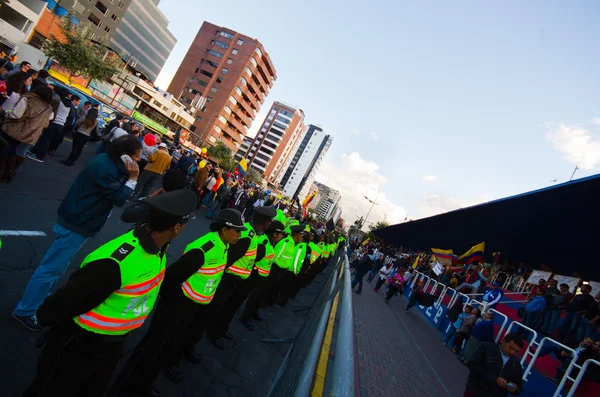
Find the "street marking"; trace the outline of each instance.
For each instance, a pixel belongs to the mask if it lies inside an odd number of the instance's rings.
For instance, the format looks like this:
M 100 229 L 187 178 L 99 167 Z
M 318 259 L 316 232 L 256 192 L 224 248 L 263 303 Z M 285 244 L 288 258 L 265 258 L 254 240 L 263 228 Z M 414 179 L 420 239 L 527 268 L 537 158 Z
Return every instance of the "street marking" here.
M 313 380 L 313 384 L 311 392 L 311 396 L 324 396 L 325 379 L 327 371 L 328 362 L 332 339 L 333 335 L 333 331 L 340 293 L 338 292 L 333 302 L 325 334 L 318 361 L 317 366 Z
M 45 232 L 41 231 L 29 230 L 0 230 L 0 236 L 12 236 L 33 237 L 44 237 L 48 235 Z

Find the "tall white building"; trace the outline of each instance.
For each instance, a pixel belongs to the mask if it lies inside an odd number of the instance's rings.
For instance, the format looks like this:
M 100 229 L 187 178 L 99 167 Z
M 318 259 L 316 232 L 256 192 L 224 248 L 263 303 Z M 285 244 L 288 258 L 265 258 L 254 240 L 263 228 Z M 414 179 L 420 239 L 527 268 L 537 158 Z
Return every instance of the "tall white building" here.
M 26 43 L 33 32 L 34 27 L 38 21 L 42 12 L 46 6 L 46 2 L 39 0 L 10 0 L 10 2 L 5 2 L 0 8 L 0 50 L 10 55 L 14 54 L 18 54 L 18 58 L 17 63 L 24 61 L 29 61 L 35 69 L 43 68 L 45 57 L 42 52 Z
M 324 133 L 322 128 L 311 124 L 299 145 L 294 155 L 292 155 L 277 177 L 277 183 L 286 196 L 293 198 L 297 198 L 301 201 L 306 197 L 314 180 L 317 171 L 332 142 L 332 137 Z
M 335 211 L 339 206 L 341 195 L 338 191 L 318 182 L 314 182 L 313 185 L 318 189 L 320 198 L 316 204 L 315 211 L 319 216 L 327 220 L 333 217 Z

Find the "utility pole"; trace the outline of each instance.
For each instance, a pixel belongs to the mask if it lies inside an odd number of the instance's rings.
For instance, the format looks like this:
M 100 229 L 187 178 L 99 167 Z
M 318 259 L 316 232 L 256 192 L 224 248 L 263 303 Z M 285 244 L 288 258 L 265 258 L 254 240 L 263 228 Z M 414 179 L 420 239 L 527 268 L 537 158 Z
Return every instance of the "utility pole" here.
M 577 170 L 579 169 L 578 166 L 576 166 L 572 174 L 570 179 L 569 180 L 569 181 L 573 181 L 572 180 Z
M 376 204 L 378 198 L 381 192 L 382 191 L 378 191 L 377 195 L 374 201 L 372 201 L 367 198 L 367 200 L 371 201 L 372 204 L 366 216 L 365 215 L 364 222 L 362 223 L 366 223 L 371 211 L 372 211 L 373 207 L 379 204 Z

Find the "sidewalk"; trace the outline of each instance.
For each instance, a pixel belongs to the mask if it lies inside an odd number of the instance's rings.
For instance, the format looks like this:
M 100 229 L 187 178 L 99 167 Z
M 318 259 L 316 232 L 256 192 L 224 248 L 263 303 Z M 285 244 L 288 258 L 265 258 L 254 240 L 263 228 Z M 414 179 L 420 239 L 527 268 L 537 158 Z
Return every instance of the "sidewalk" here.
M 400 396 L 413 397 L 445 396 L 459 397 L 463 395 L 469 370 L 457 360 L 455 355 L 442 344 L 441 336 L 422 316 L 416 308 L 411 309 L 409 314 L 404 313 L 408 300 L 402 296 L 396 296 L 386 306 L 383 295 L 384 287 L 377 294 L 373 290 L 374 284 L 366 283 L 366 276 L 361 295 L 353 294 L 356 346 L 355 353 L 356 371 L 355 384 L 356 396 L 365 397 L 396 397 Z

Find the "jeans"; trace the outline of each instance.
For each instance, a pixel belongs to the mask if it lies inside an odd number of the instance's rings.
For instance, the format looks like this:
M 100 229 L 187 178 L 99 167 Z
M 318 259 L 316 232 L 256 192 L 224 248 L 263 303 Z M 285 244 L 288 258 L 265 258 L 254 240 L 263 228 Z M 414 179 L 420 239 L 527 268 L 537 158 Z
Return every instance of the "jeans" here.
M 375 291 L 378 291 L 386 280 L 381 278 L 382 277 L 379 277 L 375 287 Z
M 30 145 L 25 143 L 20 143 L 16 148 L 16 154 L 17 156 L 25 158 L 28 150 L 30 147 Z
M 155 184 L 155 182 L 161 178 L 160 174 L 150 171 L 145 171 L 139 175 L 138 182 L 134 191 L 134 198 L 146 197 L 152 188 Z
M 551 336 L 554 330 L 557 326 L 559 319 L 560 319 L 561 311 L 560 309 L 550 309 L 546 312 L 543 326 L 543 330 Z
M 559 325 L 560 333 L 559 340 L 564 340 L 567 336 L 576 332 L 579 326 L 581 319 L 581 315 L 575 312 L 567 312 L 563 322 L 560 327 Z
M 357 271 L 354 276 L 351 286 L 353 290 L 358 283 L 358 287 L 359 286 L 357 291 L 356 292 L 361 294 L 363 282 L 363 279 L 366 273 Z
M 447 344 L 448 345 L 452 339 L 456 334 L 458 330 L 452 325 L 450 330 L 445 340 L 445 344 Z
M 52 122 L 42 133 L 39 139 L 35 145 L 31 150 L 35 154 L 38 159 L 43 160 L 45 157 L 49 148 L 50 143 L 56 134 L 60 133 L 64 127 L 64 126 L 57 124 Z
M 370 282 L 373 280 L 378 273 L 379 271 L 379 269 L 373 268 L 370 272 L 369 270 L 367 281 Z
M 79 133 L 75 133 L 73 137 L 73 142 L 71 152 L 67 160 L 67 163 L 74 164 L 80 156 L 83 150 L 83 149 L 90 140 L 90 136 Z
M 582 317 L 580 324 L 578 328 L 577 338 L 581 341 L 586 337 L 591 337 L 593 338 L 596 332 L 596 330 L 598 326 L 597 324 L 589 324 L 590 320 L 584 317 L 583 319 Z
M 35 314 L 48 295 L 53 291 L 54 287 L 67 270 L 69 263 L 85 242 L 87 238 L 71 231 L 55 223 L 53 230 L 56 235 L 55 240 L 47 251 L 44 257 L 31 277 L 26 287 L 22 298 L 13 312 L 16 316 L 31 316 Z
M 521 320 L 521 323 L 526 326 L 534 330 L 539 320 L 542 313 L 542 312 L 538 311 L 534 312 L 529 311 L 525 311 Z M 524 328 L 519 328 L 518 333 L 522 335 L 526 335 L 529 331 Z
M 206 218 L 211 219 L 216 219 L 217 216 L 220 211 L 221 203 L 222 202 L 218 200 L 214 200 L 211 205 L 208 212 L 205 214 Z
M 213 199 L 214 192 L 213 191 L 209 191 L 204 198 L 202 205 L 204 207 L 208 207 L 211 202 Z

